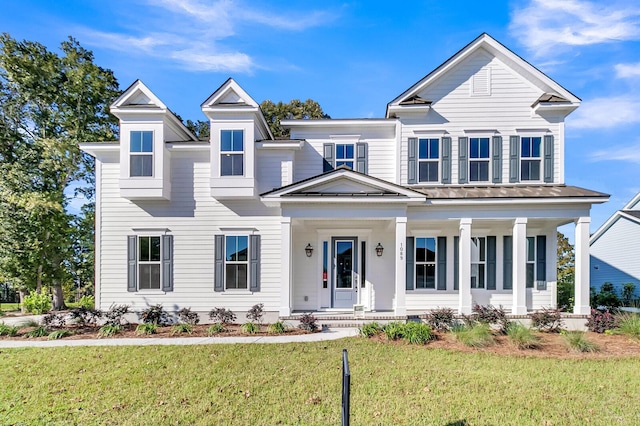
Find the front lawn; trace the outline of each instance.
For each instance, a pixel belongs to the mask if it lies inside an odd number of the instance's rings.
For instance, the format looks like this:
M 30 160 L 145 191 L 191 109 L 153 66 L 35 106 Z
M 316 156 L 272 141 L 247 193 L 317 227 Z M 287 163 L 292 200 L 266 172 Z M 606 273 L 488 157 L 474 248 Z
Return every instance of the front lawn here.
M 0 303 L 0 311 L 4 312 L 19 311 L 19 303 Z
M 351 425 L 427 424 L 493 425 L 640 424 L 640 411 L 637 402 L 640 397 L 639 357 L 598 360 L 552 359 L 496 355 L 482 352 L 466 353 L 405 344 L 395 344 L 358 338 L 337 341 L 300 344 L 228 345 L 140 347 L 92 347 L 1 350 L 0 424 L 84 424 L 130 425 L 149 424 L 224 424 L 243 425 L 340 424 L 341 348 L 348 348 L 352 378 Z

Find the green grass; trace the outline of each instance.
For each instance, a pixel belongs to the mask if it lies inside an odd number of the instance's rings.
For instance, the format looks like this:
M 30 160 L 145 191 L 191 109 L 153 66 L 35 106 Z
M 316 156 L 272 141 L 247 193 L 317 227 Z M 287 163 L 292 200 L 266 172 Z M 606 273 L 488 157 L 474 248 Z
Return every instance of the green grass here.
M 491 345 L 495 342 L 489 325 L 487 324 L 476 324 L 472 326 L 463 325 L 454 327 L 452 331 L 456 339 L 465 345 L 471 347 L 486 347 Z
M 640 339 L 640 315 L 627 313 L 620 316 L 618 331 L 623 334 L 634 339 Z
M 537 334 L 536 331 L 517 322 L 512 322 L 507 328 L 506 332 L 510 343 L 519 349 L 534 349 L 540 347 L 540 338 Z
M 599 347 L 594 343 L 587 338 L 585 332 L 581 331 L 566 331 L 563 336 L 563 340 L 569 349 L 574 352 L 599 352 Z
M 500 356 L 483 353 L 461 353 L 408 344 L 394 344 L 354 338 L 339 341 L 302 344 L 120 347 L 88 347 L 3 349 L 0 363 L 3 379 L 0 388 L 0 424 L 64 425 L 69 424 L 98 425 L 178 424 L 201 425 L 222 424 L 245 425 L 324 425 L 340 423 L 340 368 L 343 348 L 348 349 L 351 373 L 351 425 L 436 425 L 455 424 L 492 425 L 631 425 L 639 423 L 640 376 L 637 372 L 639 358 L 599 360 L 570 360 Z
M 1 303 L 0 306 L 0 311 L 7 312 L 15 311 L 19 311 L 20 310 L 19 305 L 19 303 Z

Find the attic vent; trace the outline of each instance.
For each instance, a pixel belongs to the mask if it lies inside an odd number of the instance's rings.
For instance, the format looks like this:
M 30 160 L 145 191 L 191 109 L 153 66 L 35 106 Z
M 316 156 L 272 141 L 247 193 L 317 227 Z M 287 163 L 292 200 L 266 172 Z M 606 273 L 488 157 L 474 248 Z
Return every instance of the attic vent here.
M 491 94 L 491 68 L 482 68 L 476 72 L 473 76 L 471 80 L 471 96 L 487 96 Z

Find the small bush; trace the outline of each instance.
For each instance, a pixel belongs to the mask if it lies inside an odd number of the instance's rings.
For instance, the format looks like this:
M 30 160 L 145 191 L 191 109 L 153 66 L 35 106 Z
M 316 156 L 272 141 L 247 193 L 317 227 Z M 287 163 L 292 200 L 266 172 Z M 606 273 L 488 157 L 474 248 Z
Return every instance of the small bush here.
M 19 327 L 15 326 L 7 325 L 3 323 L 0 323 L 0 336 L 7 336 L 11 337 L 16 336 L 19 330 Z
M 37 293 L 33 290 L 29 295 L 25 296 L 22 304 L 26 312 L 27 312 L 39 315 L 51 311 L 51 299 L 49 294 L 43 293 Z
M 176 312 L 180 323 L 192 325 L 197 325 L 200 320 L 199 316 L 197 312 L 193 312 L 190 308 L 183 308 Z
M 242 323 L 241 328 L 242 332 L 246 334 L 255 334 L 259 332 L 260 328 L 258 324 L 251 322 L 247 322 L 243 324 Z
M 473 313 L 474 311 L 476 321 L 483 324 L 494 325 L 500 333 L 505 334 L 509 323 L 504 310 L 502 306 L 496 308 L 491 305 L 483 306 L 476 304 L 473 308 Z
M 129 305 L 112 305 L 107 312 L 104 313 L 105 321 L 105 325 L 119 326 L 123 324 L 124 317 L 129 311 Z
M 361 337 L 369 338 L 380 333 L 382 330 L 382 328 L 379 323 L 375 322 L 371 322 L 361 325 L 363 326 L 359 329 Z
M 454 311 L 449 308 L 438 308 L 426 314 L 426 323 L 433 329 L 440 332 L 445 332 L 451 329 L 454 323 Z
M 51 328 L 58 328 L 63 327 L 66 323 L 66 315 L 61 313 L 47 313 L 42 319 L 42 325 Z
M 619 307 L 621 303 L 620 299 L 617 294 L 613 285 L 611 282 L 606 282 L 602 284 L 599 293 L 592 293 L 593 299 L 591 302 L 591 305 L 596 307 L 613 308 Z
M 236 316 L 233 312 L 224 308 L 213 308 L 209 313 L 209 318 L 223 325 L 227 325 L 232 323 L 236 320 Z
M 24 337 L 29 338 L 34 338 L 47 336 L 49 334 L 49 330 L 43 326 L 39 326 L 35 328 L 26 333 L 25 333 Z
M 580 331 L 563 331 L 563 338 L 565 343 L 570 350 L 574 352 L 595 352 L 599 351 L 599 347 L 594 343 L 588 340 L 584 332 Z
M 592 309 L 586 325 L 589 331 L 592 331 L 598 333 L 604 333 L 605 331 L 615 329 L 618 325 L 618 318 L 612 314 L 609 310 L 601 311 L 597 309 Z
M 278 321 L 268 326 L 268 333 L 277 334 L 282 334 L 286 332 L 287 326 L 282 321 Z
M 469 347 L 486 347 L 492 345 L 494 341 L 489 325 L 480 323 L 472 326 L 465 325 L 453 327 L 452 332 L 458 341 Z
M 171 323 L 171 320 L 168 312 L 166 312 L 161 304 L 157 304 L 157 305 L 149 307 L 141 312 L 140 316 L 144 324 L 153 324 L 161 326 L 167 325 Z
M 206 331 L 208 335 L 212 335 L 220 333 L 227 331 L 226 330 L 222 323 L 216 323 L 209 327 L 208 327 Z
M 100 311 L 95 309 L 92 307 L 80 306 L 71 310 L 70 310 L 69 314 L 72 320 L 74 320 L 78 325 L 83 326 L 92 326 L 96 325 L 99 320 L 104 314 Z
M 185 333 L 187 334 L 191 334 L 193 330 L 193 326 L 192 324 L 184 323 L 177 323 L 179 324 L 174 324 L 172 327 L 172 334 L 181 334 Z
M 81 297 L 81 298 L 78 302 L 78 307 L 88 308 L 93 309 L 95 309 L 95 297 L 92 295 L 85 295 Z
M 506 332 L 510 343 L 518 349 L 534 349 L 540 347 L 540 339 L 531 328 L 525 326 L 517 322 L 514 322 L 509 325 Z
M 424 344 L 433 338 L 432 329 L 426 324 L 419 322 L 412 322 L 404 323 L 403 338 L 412 344 L 417 344 L 419 345 Z
M 562 325 L 561 310 L 557 308 L 544 308 L 540 311 L 534 312 L 530 316 L 532 322 L 532 326 L 537 329 L 541 331 L 550 332 L 558 332 L 562 329 Z
M 640 340 L 640 315 L 627 313 L 620 316 L 619 319 L 619 323 L 617 331 L 629 337 Z
M 382 327 L 382 330 L 388 340 L 396 340 L 402 338 L 404 335 L 404 324 L 398 321 L 394 321 L 386 324 Z
M 254 322 L 260 324 L 261 324 L 263 316 L 264 316 L 263 305 L 262 303 L 254 305 L 248 312 L 247 311 L 246 317 L 250 322 Z
M 300 317 L 300 321 L 299 328 L 307 331 L 312 332 L 316 331 L 318 329 L 317 320 L 311 313 L 305 313 Z
M 147 335 L 156 334 L 158 325 L 155 323 L 142 323 L 144 324 L 139 324 L 136 328 L 135 332 L 139 335 Z
M 57 340 L 71 335 L 71 332 L 67 330 L 58 330 L 51 332 L 48 336 L 48 340 Z
M 101 337 L 110 337 L 120 333 L 122 331 L 123 327 L 120 325 L 106 324 L 101 327 L 98 332 L 98 336 Z
M 634 283 L 625 283 L 624 285 L 623 283 L 622 294 L 622 301 L 625 306 L 630 306 L 634 303 L 633 302 L 636 287 Z

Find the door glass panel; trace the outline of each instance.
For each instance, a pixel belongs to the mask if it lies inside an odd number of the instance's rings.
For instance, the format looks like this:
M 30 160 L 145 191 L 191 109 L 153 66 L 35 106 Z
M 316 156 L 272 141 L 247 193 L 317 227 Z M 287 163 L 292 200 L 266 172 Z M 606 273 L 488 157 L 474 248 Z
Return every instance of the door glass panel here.
M 336 288 L 341 289 L 352 288 L 353 252 L 353 241 L 336 241 Z

